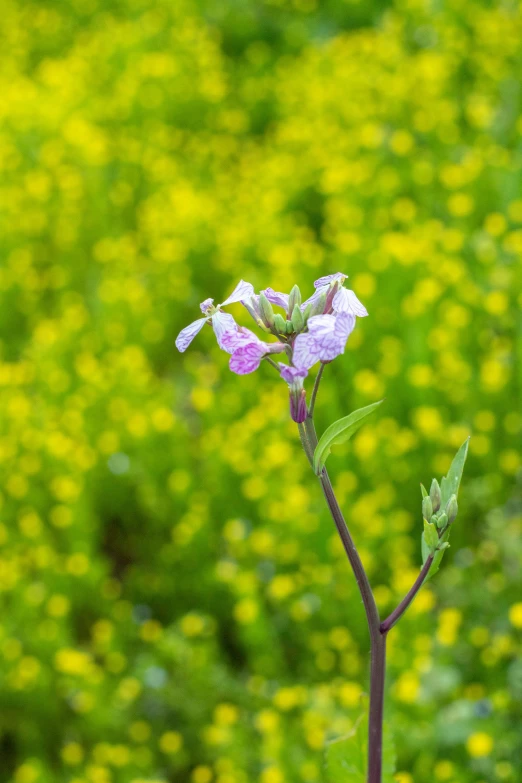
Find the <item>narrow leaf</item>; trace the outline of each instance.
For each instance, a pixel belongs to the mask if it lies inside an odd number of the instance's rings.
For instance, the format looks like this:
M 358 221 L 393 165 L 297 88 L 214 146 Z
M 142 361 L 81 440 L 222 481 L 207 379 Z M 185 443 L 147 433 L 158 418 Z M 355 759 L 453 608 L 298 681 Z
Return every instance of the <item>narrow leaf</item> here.
M 421 538 L 422 563 L 424 565 L 431 553 L 431 550 L 426 541 L 425 534 L 423 531 Z
M 458 495 L 459 489 L 464 467 L 468 452 L 469 440 L 469 436 L 462 445 L 455 456 L 448 472 L 447 477 L 443 477 L 441 483 L 441 505 L 444 509 L 452 494 Z
M 383 400 L 352 412 L 350 415 L 339 420 L 328 427 L 321 437 L 314 453 L 314 470 L 317 475 L 320 475 L 332 446 L 340 444 L 350 439 L 354 433 L 358 430 L 365 420 L 383 401 Z
M 438 571 L 443 557 L 449 545 L 448 541 L 450 533 L 450 529 L 449 527 L 441 538 L 439 546 L 439 549 L 435 552 L 432 564 L 429 571 L 425 581 L 433 577 Z M 443 548 L 440 547 L 445 544 Z

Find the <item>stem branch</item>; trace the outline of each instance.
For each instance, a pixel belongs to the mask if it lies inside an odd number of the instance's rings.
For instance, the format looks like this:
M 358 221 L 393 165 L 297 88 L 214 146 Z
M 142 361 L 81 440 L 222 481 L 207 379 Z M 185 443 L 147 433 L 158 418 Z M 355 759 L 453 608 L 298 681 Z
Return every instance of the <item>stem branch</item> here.
M 427 559 L 416 580 L 412 587 L 404 598 L 397 607 L 381 624 L 380 629 L 382 634 L 387 633 L 396 623 L 404 613 L 412 602 L 422 586 L 429 572 L 433 559 L 433 555 L 430 555 Z
M 268 363 L 274 367 L 278 374 L 279 376 L 280 372 L 279 368 L 276 362 L 268 356 L 264 356 L 264 358 Z

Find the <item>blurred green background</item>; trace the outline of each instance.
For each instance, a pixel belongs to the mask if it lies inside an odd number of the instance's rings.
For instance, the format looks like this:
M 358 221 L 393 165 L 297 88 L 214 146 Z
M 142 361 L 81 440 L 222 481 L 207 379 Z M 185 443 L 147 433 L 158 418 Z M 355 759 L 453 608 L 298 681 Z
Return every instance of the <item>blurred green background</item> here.
M 0 190 L 0 461 L 0 780 L 14 783 L 314 783 L 323 779 L 323 743 L 349 730 L 360 713 L 367 682 L 368 640 L 360 597 L 289 416 L 286 387 L 267 365 L 253 376 L 234 377 L 207 327 L 183 357 L 173 347 L 178 330 L 199 316 L 199 302 L 209 296 L 222 302 L 240 278 L 285 292 L 297 281 L 307 297 L 315 277 L 342 270 L 371 315 L 358 323 L 345 355 L 327 369 L 318 403 L 319 429 L 353 409 L 387 396 L 379 415 L 331 459 L 331 473 L 384 614 L 392 609 L 414 580 L 420 564 L 420 483 L 445 473 L 458 446 L 472 432 L 471 449 L 459 500 L 461 512 L 443 568 L 390 636 L 387 714 L 397 742 L 399 783 L 516 783 L 522 779 L 522 560 L 521 441 L 522 137 L 522 10 L 519 2 L 298 0 L 3 0 L 1 17 Z M 231 310 L 244 325 L 250 319 L 238 304 Z

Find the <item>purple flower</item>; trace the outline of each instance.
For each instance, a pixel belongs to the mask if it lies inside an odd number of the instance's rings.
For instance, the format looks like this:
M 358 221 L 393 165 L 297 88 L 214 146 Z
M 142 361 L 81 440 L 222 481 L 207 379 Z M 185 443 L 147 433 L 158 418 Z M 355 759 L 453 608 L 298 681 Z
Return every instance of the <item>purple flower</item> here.
M 352 290 L 344 288 L 344 282 L 348 275 L 338 272 L 320 278 L 314 282 L 315 292 L 304 304 L 315 303 L 323 293 L 329 293 L 325 312 L 342 313 L 350 313 L 355 316 L 363 317 L 368 315 L 368 312 Z
M 284 352 L 285 346 L 281 343 L 267 343 L 262 341 L 251 331 L 243 327 L 238 327 L 235 332 L 229 331 L 223 337 L 223 348 L 232 354 L 229 363 L 230 369 L 237 374 L 243 375 L 253 372 L 258 368 L 263 357 L 268 354 Z
M 175 342 L 176 346 L 180 352 L 184 352 L 195 337 L 203 327 L 205 323 L 210 322 L 214 330 L 219 346 L 224 349 L 223 339 L 225 334 L 236 331 L 238 327 L 233 318 L 230 314 L 221 312 L 221 308 L 225 306 L 242 300 L 253 295 L 254 290 L 251 284 L 241 280 L 232 293 L 225 301 L 215 306 L 213 304 L 214 299 L 209 298 L 200 304 L 200 308 L 204 315 L 204 317 L 195 321 L 183 329 L 179 334 Z
M 306 397 L 306 393 L 303 387 L 303 381 L 308 373 L 308 369 L 283 364 L 279 362 L 281 376 L 288 384 L 290 392 L 290 408 L 292 419 L 298 423 L 302 423 L 305 419 L 307 414 Z
M 344 352 L 346 342 L 355 325 L 355 316 L 350 312 L 343 312 L 336 315 L 325 314 L 311 317 L 308 321 L 308 333 L 300 334 L 296 337 L 293 350 L 293 362 L 296 367 L 309 370 L 317 361 L 327 362 L 332 360 Z

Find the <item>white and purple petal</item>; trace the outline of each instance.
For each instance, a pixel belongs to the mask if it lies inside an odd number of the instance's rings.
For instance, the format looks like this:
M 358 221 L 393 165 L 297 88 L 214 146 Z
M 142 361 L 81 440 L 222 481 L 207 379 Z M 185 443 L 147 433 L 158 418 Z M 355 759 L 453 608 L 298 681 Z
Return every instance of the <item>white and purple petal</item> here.
M 344 281 L 348 276 L 346 274 L 338 272 L 339 273 L 334 273 L 320 278 L 314 282 L 314 286 L 317 290 L 317 288 L 321 288 L 327 285 L 336 280 Z
M 245 281 L 241 280 L 237 285 L 234 290 L 231 294 L 225 301 L 220 304 L 221 307 L 230 304 L 241 301 L 249 298 L 254 294 L 254 290 L 253 285 Z
M 314 293 L 306 300 L 301 304 L 301 311 L 303 312 L 309 304 L 314 304 L 318 301 L 322 294 L 325 289 L 321 288 L 322 289 L 316 289 Z
M 212 298 L 208 298 L 201 303 L 200 304 L 200 308 L 202 313 L 206 314 L 209 309 L 213 306 L 214 299 Z
M 339 313 L 335 319 L 334 336 L 345 343 L 356 325 L 356 317 L 351 313 Z
M 320 360 L 320 347 L 311 334 L 305 333 L 298 335 L 294 343 L 293 354 L 292 360 L 295 367 L 308 370 Z
M 270 303 L 274 304 L 281 307 L 286 311 L 288 310 L 289 295 L 283 293 L 277 292 L 273 289 L 269 287 L 262 291 Z
M 212 324 L 217 340 L 219 347 L 227 351 L 223 342 L 226 334 L 231 332 L 233 333 L 237 332 L 238 327 L 232 315 L 222 312 L 218 310 L 211 318 Z
M 230 359 L 229 365 L 231 370 L 235 373 L 240 375 L 252 373 L 258 368 L 265 352 L 264 346 L 252 342 L 248 342 L 235 350 Z
M 352 290 L 341 287 L 336 293 L 332 301 L 334 313 L 350 313 L 356 316 L 363 317 L 368 315 L 368 312 Z
M 302 387 L 303 379 L 307 376 L 308 372 L 306 368 L 301 368 L 284 364 L 279 362 L 281 376 L 289 385 L 296 384 Z
M 321 314 L 316 316 L 312 316 L 308 321 L 308 327 L 309 333 L 318 339 L 333 332 L 335 328 L 335 316 L 328 314 Z
M 251 316 L 256 323 L 260 322 L 261 317 L 259 307 L 259 295 L 253 294 L 252 296 L 240 301 L 243 306 L 244 306 Z
M 180 352 L 184 352 L 195 337 L 201 330 L 209 318 L 202 318 L 193 322 L 183 329 L 176 338 L 175 345 Z

